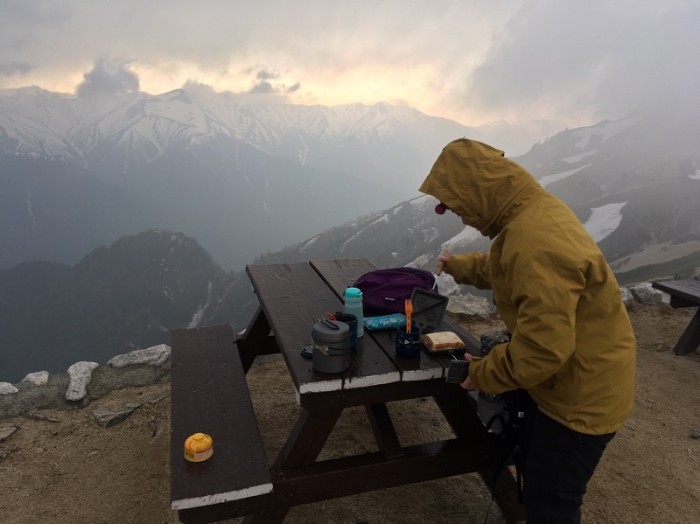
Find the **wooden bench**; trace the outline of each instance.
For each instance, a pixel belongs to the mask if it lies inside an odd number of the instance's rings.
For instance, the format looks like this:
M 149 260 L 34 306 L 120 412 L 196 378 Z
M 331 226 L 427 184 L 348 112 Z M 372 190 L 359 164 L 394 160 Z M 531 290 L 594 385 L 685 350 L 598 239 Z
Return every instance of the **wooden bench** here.
M 652 283 L 652 287 L 670 295 L 670 304 L 673 308 L 690 307 L 696 307 L 700 306 L 700 280 L 689 280 L 661 281 Z M 673 351 L 678 355 L 684 355 L 694 352 L 700 345 L 700 308 L 698 310 L 689 323 L 686 329 L 676 344 Z
M 264 508 L 265 496 L 273 491 L 268 462 L 247 385 L 244 368 L 236 346 L 233 331 L 229 325 L 206 328 L 173 330 L 172 335 L 171 352 L 171 453 L 170 462 L 171 484 L 171 508 L 178 511 L 181 522 L 190 522 L 188 509 L 240 500 L 254 509 L 256 498 Z M 210 459 L 197 464 L 184 460 L 184 442 L 188 436 L 198 432 L 205 433 L 213 437 L 214 453 Z

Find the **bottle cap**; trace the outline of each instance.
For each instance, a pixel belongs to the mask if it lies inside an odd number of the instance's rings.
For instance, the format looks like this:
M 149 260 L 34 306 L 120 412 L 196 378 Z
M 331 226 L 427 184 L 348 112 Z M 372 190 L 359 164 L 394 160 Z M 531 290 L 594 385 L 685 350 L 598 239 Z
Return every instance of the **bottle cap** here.
M 213 440 L 209 435 L 202 433 L 196 433 L 186 438 L 184 445 L 184 458 L 191 462 L 202 462 L 210 458 L 213 454 Z
M 362 297 L 362 292 L 359 288 L 353 287 L 347 287 L 345 291 L 345 296 L 351 298 L 355 298 Z

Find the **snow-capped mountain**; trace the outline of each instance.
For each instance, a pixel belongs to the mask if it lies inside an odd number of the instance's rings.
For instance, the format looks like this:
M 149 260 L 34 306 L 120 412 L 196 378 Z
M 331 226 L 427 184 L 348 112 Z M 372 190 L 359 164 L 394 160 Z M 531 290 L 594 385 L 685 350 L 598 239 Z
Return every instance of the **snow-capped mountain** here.
M 437 131 L 454 137 L 470 129 L 445 119 L 429 117 L 411 108 L 379 103 L 373 106 L 353 104 L 332 107 L 279 104 L 254 105 L 241 102 L 241 96 L 230 93 L 215 93 L 205 86 L 190 85 L 182 89 L 155 96 L 139 92 L 110 97 L 84 99 L 34 88 L 0 90 L 0 126 L 6 135 L 17 141 L 12 149 L 18 153 L 73 160 L 86 166 L 100 158 L 108 147 L 122 155 L 123 161 L 152 162 L 174 148 L 190 145 L 221 135 L 250 144 L 270 154 L 297 161 L 303 165 L 344 170 L 344 165 L 337 162 L 327 165 L 333 155 L 317 146 L 321 144 L 342 151 L 353 141 L 374 149 L 376 143 L 403 138 L 416 141 L 423 134 Z M 434 144 L 442 144 L 444 140 L 434 139 L 427 142 L 420 141 L 417 145 L 434 153 Z M 372 162 L 377 167 L 390 163 L 385 152 Z
M 191 84 L 182 89 L 156 96 L 140 93 L 86 99 L 30 88 L 0 91 L 0 183 L 5 190 L 0 219 L 13 230 L 0 229 L 0 240 L 6 248 L 0 256 L 0 268 L 26 260 L 43 259 L 71 263 L 94 247 L 149 228 L 168 228 L 191 234 L 226 267 L 239 267 L 261 252 L 278 249 L 311 234 L 416 195 L 417 186 L 442 146 L 451 139 L 472 133 L 470 129 L 445 119 L 430 117 L 407 107 L 356 104 L 333 107 L 243 103 L 239 95 L 215 93 L 205 86 Z

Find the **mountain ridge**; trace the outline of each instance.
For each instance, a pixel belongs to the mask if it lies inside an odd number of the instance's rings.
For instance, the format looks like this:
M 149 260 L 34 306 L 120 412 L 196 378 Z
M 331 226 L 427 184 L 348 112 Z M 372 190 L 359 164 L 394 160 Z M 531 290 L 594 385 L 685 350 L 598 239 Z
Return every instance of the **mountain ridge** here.
M 215 93 L 205 86 L 190 83 L 186 88 L 161 95 L 134 93 L 112 97 L 82 98 L 31 88 L 3 91 L 0 103 L 0 185 L 12 187 L 5 197 L 12 205 L 0 209 L 0 222 L 20 225 L 0 236 L 0 242 L 9 247 L 0 257 L 0 268 L 27 260 L 46 259 L 72 264 L 91 247 L 114 241 L 119 236 L 155 228 L 167 228 L 193 235 L 227 268 L 240 268 L 259 253 L 275 250 L 321 230 L 391 205 L 406 196 L 415 196 L 418 179 L 429 166 L 434 152 L 455 135 L 468 134 L 471 129 L 443 118 L 429 116 L 407 107 L 352 104 L 335 107 L 250 104 L 232 93 Z M 65 221 L 58 212 L 50 212 L 54 202 L 30 200 L 28 188 L 37 162 L 52 163 L 56 171 L 70 172 L 62 182 L 65 193 L 84 191 L 85 197 L 72 212 L 91 228 L 85 234 Z M 103 215 L 87 208 L 86 201 L 99 198 L 77 181 L 86 177 L 114 192 L 112 203 L 130 213 L 134 228 L 123 225 L 125 218 Z M 35 211 L 49 210 L 45 221 L 25 226 L 28 200 Z M 49 222 L 64 249 L 41 252 L 47 241 Z M 25 184 L 8 184 L 11 177 L 21 179 Z

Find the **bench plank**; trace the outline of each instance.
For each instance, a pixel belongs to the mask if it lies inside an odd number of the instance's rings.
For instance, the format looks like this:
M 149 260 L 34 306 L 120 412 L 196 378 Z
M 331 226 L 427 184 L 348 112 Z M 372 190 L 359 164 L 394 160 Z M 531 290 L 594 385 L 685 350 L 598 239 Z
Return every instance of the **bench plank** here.
M 696 307 L 700 305 L 700 280 L 678 280 L 676 281 L 661 281 L 652 283 L 652 287 L 660 290 L 670 295 L 671 297 L 670 305 L 675 308 L 690 307 Z M 700 309 L 698 309 L 685 330 L 674 347 L 673 352 L 677 355 L 686 355 L 691 353 L 700 347 Z
M 242 364 L 234 342 L 234 335 L 230 326 L 218 326 L 210 328 L 182 329 L 172 331 L 171 407 L 171 508 L 177 510 L 198 507 L 251 497 L 271 492 L 273 488 L 266 454 L 250 397 Z M 214 454 L 209 460 L 199 463 L 187 462 L 183 456 L 183 446 L 187 436 L 198 432 L 209 434 L 214 441 Z
M 652 287 L 671 295 L 671 307 L 691 307 L 700 305 L 700 280 L 680 280 L 676 281 L 661 281 L 652 283 Z M 676 298 L 676 303 L 673 302 Z

